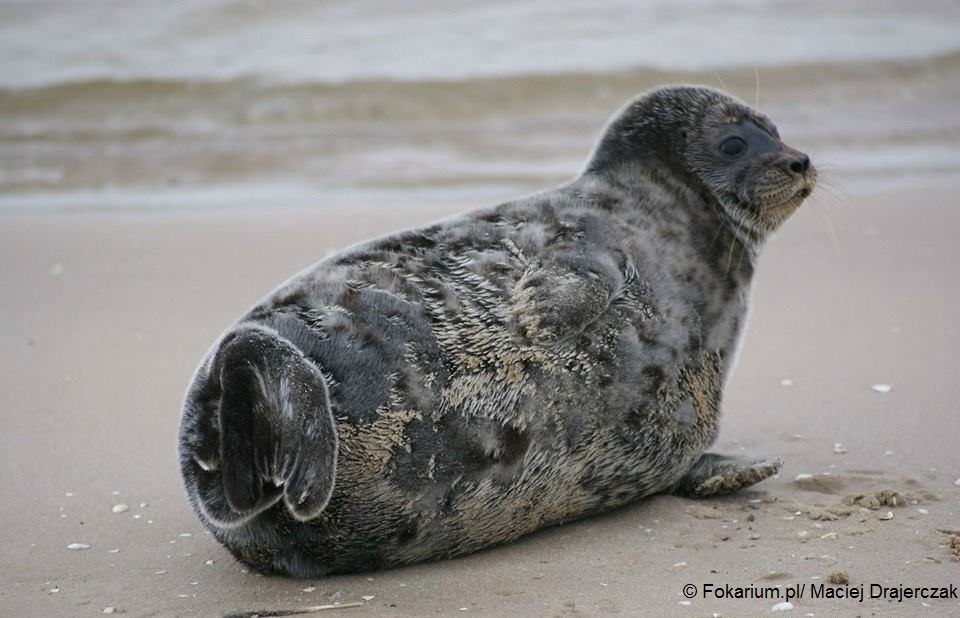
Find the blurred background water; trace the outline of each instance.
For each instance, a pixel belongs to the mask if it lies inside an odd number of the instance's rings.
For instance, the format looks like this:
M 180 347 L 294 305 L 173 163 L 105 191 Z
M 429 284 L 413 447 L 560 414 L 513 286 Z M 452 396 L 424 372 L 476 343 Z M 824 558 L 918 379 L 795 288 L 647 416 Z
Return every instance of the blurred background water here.
M 435 0 L 413 3 L 296 0 L 20 1 L 0 1 L 0 211 L 101 209 L 314 206 L 456 199 L 475 206 L 560 182 L 576 174 L 603 124 L 626 100 L 645 89 L 669 82 L 691 82 L 723 87 L 772 116 L 788 143 L 807 150 L 838 183 L 846 186 L 956 177 L 960 169 L 960 2 L 940 0 L 767 1 L 743 0 L 453 2 Z

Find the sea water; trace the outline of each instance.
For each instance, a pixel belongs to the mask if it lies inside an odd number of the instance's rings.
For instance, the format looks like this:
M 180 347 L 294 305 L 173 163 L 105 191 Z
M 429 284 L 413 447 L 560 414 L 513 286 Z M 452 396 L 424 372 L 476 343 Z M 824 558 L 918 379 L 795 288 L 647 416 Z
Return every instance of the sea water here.
M 557 183 L 576 175 L 608 116 L 639 91 L 665 83 L 694 82 L 725 88 L 773 117 L 787 142 L 804 149 L 841 183 L 855 185 L 960 174 L 960 33 L 960 2 L 915 0 L 825 1 L 707 0 L 571 2 L 381 2 L 290 0 L 119 0 L 0 2 L 0 210 L 101 208 L 346 207 L 350 202 L 450 200 L 478 205 Z

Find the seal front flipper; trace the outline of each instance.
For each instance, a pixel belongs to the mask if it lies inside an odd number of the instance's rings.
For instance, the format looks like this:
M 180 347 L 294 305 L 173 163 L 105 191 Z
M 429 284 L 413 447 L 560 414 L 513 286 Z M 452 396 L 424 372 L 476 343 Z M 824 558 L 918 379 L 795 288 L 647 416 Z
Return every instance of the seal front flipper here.
M 512 291 L 510 302 L 512 316 L 520 335 L 528 340 L 542 344 L 556 343 L 581 332 L 607 310 L 611 301 L 622 289 L 625 277 L 619 264 L 613 257 L 590 247 L 575 246 L 551 252 L 542 258 L 532 261 Z
M 673 487 L 673 493 L 682 496 L 696 498 L 727 494 L 752 485 L 777 474 L 782 466 L 782 461 L 778 458 L 771 460 L 752 460 L 709 453 L 702 456 L 679 482 Z
M 326 382 L 318 368 L 291 343 L 270 329 L 244 324 L 225 336 L 210 361 L 198 371 L 185 402 L 180 441 L 181 467 L 193 505 L 216 524 L 226 527 L 236 527 L 283 498 L 290 513 L 301 522 L 316 517 L 326 506 L 334 486 L 338 440 L 330 408 Z

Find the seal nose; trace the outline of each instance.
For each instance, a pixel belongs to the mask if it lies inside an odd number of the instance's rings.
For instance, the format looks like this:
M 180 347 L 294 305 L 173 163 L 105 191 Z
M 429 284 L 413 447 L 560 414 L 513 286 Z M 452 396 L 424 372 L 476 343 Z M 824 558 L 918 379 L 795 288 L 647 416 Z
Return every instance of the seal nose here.
M 782 155 L 779 161 L 780 167 L 785 171 L 800 176 L 805 175 L 811 166 L 810 158 L 804 153 L 796 151 L 788 151 Z
M 789 167 L 791 171 L 797 174 L 803 174 L 809 169 L 810 161 L 807 155 L 802 154 L 798 157 L 789 163 Z

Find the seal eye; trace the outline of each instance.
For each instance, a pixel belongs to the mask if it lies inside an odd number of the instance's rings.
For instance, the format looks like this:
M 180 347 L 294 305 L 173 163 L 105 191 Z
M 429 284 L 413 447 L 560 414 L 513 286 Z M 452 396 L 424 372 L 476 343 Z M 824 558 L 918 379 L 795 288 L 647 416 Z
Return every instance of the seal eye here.
M 742 155 L 747 150 L 747 144 L 741 137 L 730 137 L 722 142 L 719 147 L 722 153 L 728 156 L 735 157 Z

